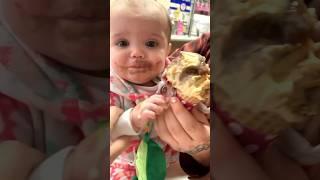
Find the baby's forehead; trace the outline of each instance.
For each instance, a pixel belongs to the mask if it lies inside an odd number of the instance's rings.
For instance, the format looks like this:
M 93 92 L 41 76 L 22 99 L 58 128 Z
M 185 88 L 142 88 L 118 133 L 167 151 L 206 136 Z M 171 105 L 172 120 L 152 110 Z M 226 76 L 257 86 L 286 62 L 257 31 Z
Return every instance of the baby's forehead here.
M 142 14 L 146 16 L 153 15 L 158 15 L 159 18 L 166 18 L 167 14 L 167 10 L 160 4 L 153 0 L 141 0 L 141 3 L 136 1 L 137 0 L 124 0 L 122 1 L 117 1 L 113 3 L 111 3 L 111 13 L 117 11 L 121 11 L 124 13 L 137 13 Z
M 170 19 L 168 15 L 167 9 L 162 5 L 156 1 L 152 0 L 123 0 L 119 1 L 115 0 L 111 0 L 111 17 L 113 13 L 126 13 L 128 16 L 145 18 L 151 20 L 157 21 L 161 21 L 161 28 L 165 28 L 169 37 L 171 34 L 171 24 Z

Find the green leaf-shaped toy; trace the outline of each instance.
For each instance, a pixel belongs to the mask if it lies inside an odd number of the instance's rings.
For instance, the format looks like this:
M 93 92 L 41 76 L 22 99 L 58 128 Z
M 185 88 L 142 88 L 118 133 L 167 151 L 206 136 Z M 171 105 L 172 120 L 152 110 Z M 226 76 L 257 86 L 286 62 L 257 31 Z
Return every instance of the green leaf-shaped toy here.
M 134 177 L 134 179 L 143 180 L 164 180 L 166 176 L 166 162 L 165 155 L 161 147 L 155 142 L 151 139 L 150 140 L 150 135 L 149 133 L 145 133 L 142 140 L 141 141 L 137 151 L 136 158 L 136 165 L 137 177 Z

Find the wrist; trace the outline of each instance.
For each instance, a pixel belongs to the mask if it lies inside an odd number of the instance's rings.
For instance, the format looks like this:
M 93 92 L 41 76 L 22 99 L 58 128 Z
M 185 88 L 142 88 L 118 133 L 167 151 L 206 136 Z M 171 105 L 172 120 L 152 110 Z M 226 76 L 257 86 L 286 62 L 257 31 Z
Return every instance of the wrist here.
M 210 171 L 210 165 L 206 166 L 205 166 L 197 160 L 192 156 L 188 154 L 184 153 L 180 153 L 179 161 L 180 163 L 181 168 L 183 169 L 185 173 L 187 173 L 190 177 L 194 177 L 194 178 L 206 176 Z M 210 160 L 207 156 L 208 160 L 209 162 Z
M 117 122 L 111 132 L 110 136 L 112 141 L 118 138 L 118 137 L 125 136 L 134 136 L 139 135 L 133 126 L 132 119 L 132 111 L 134 111 L 133 108 L 131 108 L 122 113 L 122 114 L 119 118 Z
M 139 133 L 140 129 L 137 125 L 136 123 L 139 119 L 140 118 L 135 115 L 136 114 L 136 110 L 137 106 L 131 110 L 130 115 L 130 122 L 134 131 L 137 133 Z
M 191 156 L 200 164 L 204 166 L 209 167 L 210 165 L 210 147 L 209 149 L 201 151 L 201 152 L 196 153 L 192 155 Z
M 210 143 L 203 143 L 205 144 L 200 144 L 196 146 L 190 150 L 189 151 L 185 151 L 185 153 L 189 154 L 191 156 L 198 162 L 202 165 L 205 166 L 210 166 Z

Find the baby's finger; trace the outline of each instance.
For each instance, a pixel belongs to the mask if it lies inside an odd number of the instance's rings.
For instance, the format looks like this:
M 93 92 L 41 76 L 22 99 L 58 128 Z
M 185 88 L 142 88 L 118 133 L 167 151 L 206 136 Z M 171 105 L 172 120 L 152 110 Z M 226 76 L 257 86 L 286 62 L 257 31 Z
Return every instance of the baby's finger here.
M 143 112 L 145 109 L 155 112 L 156 115 L 160 115 L 164 110 L 165 108 L 161 106 L 155 104 L 149 103 L 148 105 L 147 103 L 143 109 Z
M 151 120 L 154 120 L 156 118 L 156 114 L 153 112 L 147 109 L 143 110 L 138 116 L 138 121 L 136 123 L 137 130 L 136 131 L 138 132 L 146 127 L 147 123 Z
M 161 95 L 155 95 L 151 96 L 148 100 L 148 101 L 153 103 L 159 105 L 159 106 L 168 107 L 168 103 L 165 97 Z
M 145 123 L 146 124 L 149 120 L 153 120 L 156 119 L 156 113 L 148 109 L 144 109 L 146 110 L 143 110 L 141 114 L 141 118 Z

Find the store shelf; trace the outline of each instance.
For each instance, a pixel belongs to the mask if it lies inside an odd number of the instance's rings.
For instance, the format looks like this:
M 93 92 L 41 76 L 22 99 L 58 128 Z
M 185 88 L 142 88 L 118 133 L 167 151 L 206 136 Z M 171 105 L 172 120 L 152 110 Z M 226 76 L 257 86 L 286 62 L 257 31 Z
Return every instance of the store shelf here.
M 193 36 L 181 35 L 171 35 L 171 41 L 177 41 L 186 42 L 194 40 L 198 38 L 197 36 Z

